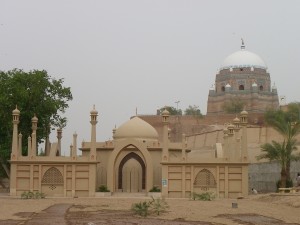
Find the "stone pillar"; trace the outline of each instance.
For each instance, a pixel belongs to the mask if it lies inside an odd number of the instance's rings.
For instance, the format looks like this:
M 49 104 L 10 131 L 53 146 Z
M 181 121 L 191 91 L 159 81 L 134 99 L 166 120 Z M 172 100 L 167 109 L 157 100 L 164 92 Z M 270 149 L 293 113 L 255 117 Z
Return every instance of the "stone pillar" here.
M 162 159 L 162 196 L 164 197 L 168 197 L 168 184 L 169 186 L 168 177 L 168 165 L 163 164 L 166 163 L 167 163 L 169 158 L 168 148 L 169 146 L 168 127 L 169 125 L 169 112 L 165 109 L 162 113 L 163 131 L 163 140 Z
M 186 160 L 186 144 L 187 146 L 186 139 L 186 135 L 184 134 L 182 134 L 182 155 L 181 153 L 182 157 L 181 157 L 183 162 L 187 161 Z
M 242 136 L 241 153 L 241 158 L 242 162 L 246 162 L 248 159 L 248 154 L 247 137 L 247 132 L 248 116 L 248 112 L 244 111 L 242 111 L 240 115 L 240 119 L 242 128 Z
M 230 160 L 229 159 L 229 154 L 228 139 L 228 129 L 225 127 L 223 131 L 224 135 L 223 137 L 224 139 L 223 154 L 224 154 L 223 157 L 225 160 L 226 161 Z
M 169 139 L 168 135 L 169 117 L 170 113 L 165 109 L 162 113 L 163 130 L 163 143 L 162 160 L 164 162 L 168 162 L 169 157 L 168 150 Z
M 15 110 L 12 111 L 13 121 L 13 132 L 12 143 L 11 156 L 11 160 L 16 160 L 18 156 L 18 126 L 19 122 L 20 112 L 17 108 L 17 105 L 15 109 Z
M 32 140 L 30 136 L 28 138 L 28 156 L 31 156 L 32 155 L 31 151 L 32 153 L 32 148 L 31 150 L 32 144 L 31 145 Z
M 235 146 L 235 160 L 237 160 L 241 158 L 241 154 L 240 137 L 240 121 L 237 117 L 233 120 L 234 130 L 234 134 L 235 138 L 234 136 Z
M 90 113 L 91 121 L 90 119 L 91 127 L 91 138 L 90 155 L 90 160 L 96 160 L 96 125 L 98 121 L 97 120 L 98 112 L 95 108 L 95 104 L 93 107 L 93 108 Z
M 32 145 L 31 150 L 31 156 L 36 156 L 37 152 L 37 142 L 36 135 L 37 127 L 38 119 L 35 114 L 34 117 L 32 119 L 32 142 L 31 147 Z
M 72 158 L 76 158 L 77 156 L 77 135 L 76 131 L 73 135 L 73 144 L 71 156 Z
M 235 158 L 235 149 L 234 132 L 234 125 L 230 124 L 228 126 L 228 140 L 229 146 L 228 150 L 229 154 L 229 161 L 233 161 Z
M 18 142 L 18 152 L 19 156 L 22 156 L 22 135 L 20 132 L 18 138 L 19 139 Z
M 59 128 L 57 130 L 57 136 L 58 144 L 57 149 L 58 147 L 57 151 L 56 156 L 61 156 L 61 144 L 62 134 L 62 130 L 63 129 Z

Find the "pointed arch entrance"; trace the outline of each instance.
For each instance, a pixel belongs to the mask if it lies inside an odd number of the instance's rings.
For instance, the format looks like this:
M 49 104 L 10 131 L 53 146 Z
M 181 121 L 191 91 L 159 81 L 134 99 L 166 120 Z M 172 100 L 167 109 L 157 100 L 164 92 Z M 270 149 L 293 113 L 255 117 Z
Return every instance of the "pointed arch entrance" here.
M 122 159 L 119 165 L 118 172 L 118 189 L 123 191 L 124 192 L 142 192 L 146 187 L 146 167 L 144 162 L 142 158 L 137 154 L 133 152 L 130 152 Z

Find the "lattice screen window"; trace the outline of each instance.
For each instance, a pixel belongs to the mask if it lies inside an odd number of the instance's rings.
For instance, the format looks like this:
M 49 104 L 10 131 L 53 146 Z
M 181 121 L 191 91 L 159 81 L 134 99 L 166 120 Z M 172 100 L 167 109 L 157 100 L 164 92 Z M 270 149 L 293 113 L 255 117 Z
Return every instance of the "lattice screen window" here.
M 208 170 L 206 169 L 204 169 L 200 171 L 197 175 L 195 179 L 194 184 L 196 186 L 203 186 L 214 187 L 216 186 L 216 182 L 214 177 L 212 173 Z
M 42 184 L 63 184 L 63 177 L 61 173 L 57 168 L 53 167 L 52 167 L 48 169 L 45 173 L 42 180 Z

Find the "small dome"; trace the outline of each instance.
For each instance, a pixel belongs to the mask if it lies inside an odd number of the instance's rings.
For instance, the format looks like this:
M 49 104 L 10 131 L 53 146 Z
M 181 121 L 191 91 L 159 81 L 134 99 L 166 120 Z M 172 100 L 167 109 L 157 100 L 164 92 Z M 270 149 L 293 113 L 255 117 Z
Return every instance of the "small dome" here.
M 34 113 L 34 116 L 31 121 L 34 122 L 38 122 L 38 119 Z
M 257 87 L 257 83 L 255 81 L 252 85 L 252 87 Z
M 90 114 L 94 114 L 92 115 L 98 114 L 98 112 L 95 108 L 95 106 L 94 104 L 92 111 L 91 109 Z
M 162 115 L 167 116 L 171 115 L 170 114 L 168 110 L 167 109 L 164 109 L 163 113 L 162 111 Z
M 231 86 L 228 82 L 225 87 L 227 88 L 231 88 Z
M 240 121 L 240 119 L 236 116 L 233 120 L 234 123 L 239 123 Z
M 244 115 L 248 115 L 248 112 L 244 110 L 239 114 Z
M 265 63 L 262 59 L 261 57 L 256 54 L 251 52 L 244 49 L 242 49 L 238 51 L 233 53 L 226 57 L 222 64 L 220 68 L 220 70 L 224 69 L 241 68 L 249 67 L 252 68 L 256 68 L 267 69 L 267 67 Z
M 138 139 L 157 140 L 158 138 L 158 134 L 154 127 L 153 127 L 148 123 L 138 117 L 135 117 L 121 125 L 115 132 L 114 139 L 136 138 Z
M 16 107 L 12 112 L 12 114 L 17 115 L 21 114 L 20 113 L 20 112 L 17 107 L 16 105 Z

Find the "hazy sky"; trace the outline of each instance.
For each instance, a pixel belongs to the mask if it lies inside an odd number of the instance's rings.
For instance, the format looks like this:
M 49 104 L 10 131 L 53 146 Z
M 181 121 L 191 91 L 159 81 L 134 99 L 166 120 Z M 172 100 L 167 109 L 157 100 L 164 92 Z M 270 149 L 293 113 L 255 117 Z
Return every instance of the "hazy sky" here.
M 94 103 L 99 113 L 97 132 L 98 141 L 109 140 L 115 125 L 119 126 L 135 114 L 137 108 L 138 114 L 155 114 L 157 108 L 167 105 L 176 106 L 176 101 L 181 101 L 177 106 L 183 110 L 190 105 L 198 105 L 202 113 L 206 113 L 207 98 L 209 87 L 214 83 L 215 75 L 226 56 L 240 49 L 241 37 L 245 40 L 246 48 L 262 57 L 267 65 L 271 76 L 272 83 L 275 82 L 280 96 L 286 96 L 287 102 L 300 101 L 299 79 L 300 47 L 300 1 L 253 0 L 249 1 L 235 0 L 218 1 L 186 0 L 147 0 L 109 0 L 105 1 L 95 0 L 25 0 L 0 0 L 0 69 L 5 71 L 17 68 L 27 71 L 35 69 L 45 69 L 52 77 L 65 79 L 64 86 L 70 86 L 74 98 L 66 112 L 69 122 L 63 133 L 63 150 L 68 153 L 73 131 L 78 133 L 79 146 L 83 139 L 90 140 L 89 113 Z

